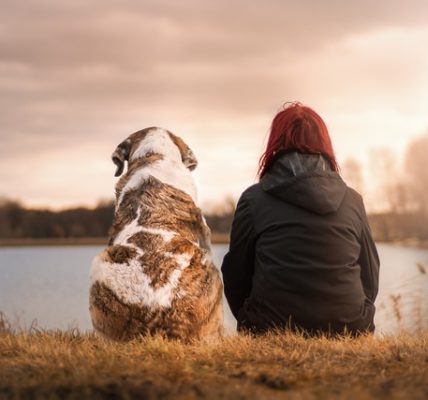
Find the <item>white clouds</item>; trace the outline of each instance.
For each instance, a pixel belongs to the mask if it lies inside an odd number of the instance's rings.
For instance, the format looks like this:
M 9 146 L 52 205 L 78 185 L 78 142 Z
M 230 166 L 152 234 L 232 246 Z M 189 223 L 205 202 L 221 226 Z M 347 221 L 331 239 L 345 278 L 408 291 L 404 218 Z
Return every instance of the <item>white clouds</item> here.
M 197 173 L 205 199 L 231 192 L 236 196 L 247 185 L 252 183 L 265 135 L 273 116 L 284 101 L 300 100 L 314 107 L 325 119 L 330 128 L 339 156 L 343 158 L 354 152 L 365 154 L 370 146 L 385 145 L 401 150 L 409 138 L 425 131 L 427 126 L 428 82 L 428 25 L 425 20 L 428 13 L 428 3 L 424 1 L 399 2 L 377 1 L 346 2 L 334 0 L 324 2 L 248 1 L 220 2 L 181 1 L 75 1 L 68 3 L 43 0 L 23 2 L 0 1 L 3 10 L 0 19 L 0 116 L 2 124 L 0 155 L 0 193 L 33 201 L 49 193 L 49 187 L 57 185 L 51 179 L 49 163 L 60 165 L 61 175 L 66 175 L 74 196 L 52 192 L 52 199 L 69 204 L 74 199 L 91 202 L 110 195 L 113 184 L 108 166 L 111 150 L 131 132 L 152 125 L 163 126 L 184 137 L 194 149 L 200 161 Z M 86 168 L 69 169 L 69 161 L 81 154 L 87 157 L 91 146 L 91 159 Z M 15 160 L 26 159 L 31 171 L 9 168 Z M 36 184 L 25 187 L 13 184 L 22 180 L 22 173 Z M 98 184 L 88 187 L 82 184 L 88 175 Z M 45 160 L 41 166 L 39 156 Z

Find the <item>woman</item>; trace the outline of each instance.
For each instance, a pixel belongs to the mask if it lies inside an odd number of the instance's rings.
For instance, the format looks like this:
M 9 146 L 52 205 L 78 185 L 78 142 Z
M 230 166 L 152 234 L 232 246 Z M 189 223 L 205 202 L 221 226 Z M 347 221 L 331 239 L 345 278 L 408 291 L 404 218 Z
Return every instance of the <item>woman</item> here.
M 298 103 L 293 103 L 278 113 L 273 120 L 266 150 L 260 159 L 258 183 L 248 188 L 241 196 L 235 213 L 231 234 L 230 248 L 223 261 L 222 270 L 226 296 L 233 314 L 238 319 L 238 330 L 262 333 L 273 328 L 288 328 L 302 330 L 310 334 L 348 332 L 352 334 L 374 331 L 375 300 L 378 290 L 379 262 L 377 251 L 371 235 L 362 199 L 358 193 L 345 185 L 338 173 L 338 167 L 326 125 L 319 115 L 311 109 Z

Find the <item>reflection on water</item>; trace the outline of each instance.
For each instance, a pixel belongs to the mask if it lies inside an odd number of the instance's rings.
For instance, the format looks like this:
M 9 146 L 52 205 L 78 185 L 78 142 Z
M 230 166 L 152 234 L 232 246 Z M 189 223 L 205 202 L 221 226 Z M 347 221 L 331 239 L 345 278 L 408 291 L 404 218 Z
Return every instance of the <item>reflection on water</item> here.
M 12 323 L 27 329 L 36 319 L 38 327 L 48 329 L 65 329 L 76 326 L 83 330 L 91 330 L 91 325 L 88 309 L 89 266 L 94 255 L 103 249 L 98 246 L 84 246 L 80 247 L 36 247 L 0 248 L 0 308 Z M 377 303 L 376 323 L 378 330 L 387 333 L 397 332 L 401 329 L 414 329 L 428 326 L 428 250 L 409 248 L 384 244 L 379 244 L 378 248 L 381 260 L 380 288 Z M 214 260 L 218 266 L 227 250 L 227 245 L 214 245 Z M 227 331 L 233 331 L 236 324 L 225 301 L 225 323 Z

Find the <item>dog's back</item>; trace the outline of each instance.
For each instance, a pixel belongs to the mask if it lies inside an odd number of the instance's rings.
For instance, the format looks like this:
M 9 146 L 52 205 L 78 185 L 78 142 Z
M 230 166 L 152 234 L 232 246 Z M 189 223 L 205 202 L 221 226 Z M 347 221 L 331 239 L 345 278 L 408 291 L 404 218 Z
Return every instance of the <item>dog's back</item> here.
M 209 245 L 209 231 L 200 211 L 189 194 L 150 175 L 123 193 L 117 193 L 120 200 L 111 229 L 109 247 L 94 259 L 91 271 L 90 310 L 95 329 L 106 336 L 116 339 L 128 339 L 140 334 L 151 334 L 160 333 L 172 338 L 190 339 L 218 335 L 222 328 L 222 284 L 218 271 L 211 261 Z M 127 185 L 119 182 L 119 188 Z M 123 182 L 129 182 L 129 177 Z

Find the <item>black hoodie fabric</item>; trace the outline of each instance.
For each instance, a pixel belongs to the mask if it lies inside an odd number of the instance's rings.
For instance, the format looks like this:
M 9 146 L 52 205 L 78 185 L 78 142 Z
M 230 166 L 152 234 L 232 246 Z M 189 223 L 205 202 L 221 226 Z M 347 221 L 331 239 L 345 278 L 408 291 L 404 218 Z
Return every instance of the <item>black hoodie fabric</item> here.
M 232 226 L 230 248 L 223 261 L 222 268 L 225 294 L 233 314 L 238 319 L 238 329 L 262 332 L 274 328 L 299 328 L 311 333 L 321 332 L 338 333 L 345 331 L 356 333 L 374 330 L 375 299 L 378 291 L 379 259 L 371 234 L 361 196 L 346 185 L 338 174 L 332 171 L 327 160 L 323 156 L 292 152 L 280 156 L 259 183 L 250 187 L 242 194 L 237 206 Z

